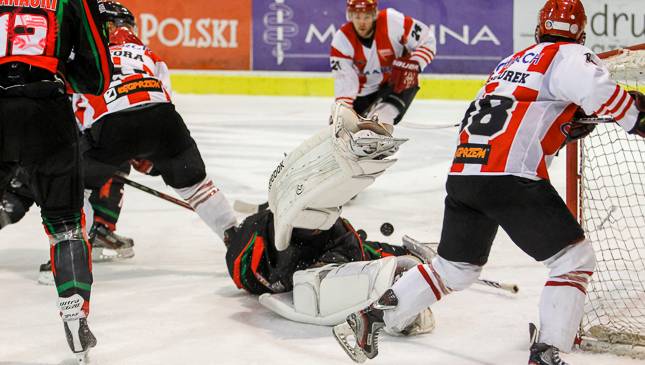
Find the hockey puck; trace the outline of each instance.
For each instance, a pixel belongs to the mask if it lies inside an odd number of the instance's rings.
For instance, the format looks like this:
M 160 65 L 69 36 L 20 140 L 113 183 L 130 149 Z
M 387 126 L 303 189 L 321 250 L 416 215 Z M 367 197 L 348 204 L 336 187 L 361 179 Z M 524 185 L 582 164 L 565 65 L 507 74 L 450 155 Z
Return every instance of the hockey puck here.
M 357 233 L 362 241 L 365 241 L 367 239 L 367 235 L 365 231 L 363 229 L 359 229 L 357 232 Z
M 385 222 L 387 223 L 383 223 L 380 228 L 381 233 L 385 236 L 389 236 L 394 232 L 394 228 L 392 224 Z

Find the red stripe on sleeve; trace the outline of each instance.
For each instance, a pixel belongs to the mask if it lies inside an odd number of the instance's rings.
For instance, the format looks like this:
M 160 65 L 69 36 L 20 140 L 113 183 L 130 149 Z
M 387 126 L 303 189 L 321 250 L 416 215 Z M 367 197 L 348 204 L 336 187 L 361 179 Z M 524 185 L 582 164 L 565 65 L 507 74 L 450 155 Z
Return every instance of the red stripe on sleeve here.
M 601 106 L 594 114 L 601 115 L 601 112 L 607 107 L 612 104 L 616 97 L 618 96 L 621 89 L 619 85 L 616 85 L 614 92 L 610 98 L 603 104 Z
M 405 16 L 404 21 L 404 28 L 402 37 L 400 41 L 402 45 L 405 45 L 408 41 L 408 36 L 410 33 L 413 23 L 414 22 L 412 18 L 408 16 Z
M 347 59 L 351 60 L 352 58 L 342 53 L 334 47 L 331 47 L 331 51 L 330 53 L 331 57 L 334 57 Z
M 634 99 L 630 96 L 628 96 L 629 100 L 629 101 L 626 106 L 620 114 L 614 118 L 617 121 L 622 120 L 625 116 L 628 111 L 634 103 Z

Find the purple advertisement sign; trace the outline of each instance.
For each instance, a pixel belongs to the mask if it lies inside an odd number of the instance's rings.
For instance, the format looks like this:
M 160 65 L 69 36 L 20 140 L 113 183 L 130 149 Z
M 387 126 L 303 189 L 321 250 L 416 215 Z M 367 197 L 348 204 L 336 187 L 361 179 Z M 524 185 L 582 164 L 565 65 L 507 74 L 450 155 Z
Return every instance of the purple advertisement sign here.
M 513 49 L 513 0 L 380 0 L 380 8 L 392 7 L 427 24 L 437 39 L 437 58 L 425 72 L 464 74 L 488 74 L 498 61 L 512 53 Z M 345 0 L 253 0 L 253 70 L 303 71 L 329 71 L 329 53 L 331 41 L 336 30 L 346 22 Z

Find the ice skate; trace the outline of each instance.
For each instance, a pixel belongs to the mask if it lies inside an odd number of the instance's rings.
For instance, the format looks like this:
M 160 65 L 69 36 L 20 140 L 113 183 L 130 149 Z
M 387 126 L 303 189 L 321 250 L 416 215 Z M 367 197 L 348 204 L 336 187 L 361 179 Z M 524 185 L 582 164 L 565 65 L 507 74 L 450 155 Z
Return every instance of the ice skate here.
M 333 334 L 350 358 L 358 363 L 364 363 L 368 358 L 371 359 L 378 355 L 378 337 L 381 331 L 385 326 L 383 319 L 383 310 L 395 308 L 399 301 L 393 291 L 389 288 L 379 300 L 368 307 L 360 311 L 349 315 L 346 322 L 336 326 L 333 329 Z M 349 342 L 348 338 L 353 336 L 355 339 L 355 346 Z
M 560 357 L 558 348 L 544 343 L 537 343 L 537 339 L 539 338 L 539 333 L 536 326 L 531 322 L 529 325 L 529 331 L 531 340 L 530 355 L 528 365 L 571 365 L 560 358 Z
M 54 285 L 54 279 L 52 271 L 51 261 L 49 260 L 45 263 L 40 265 L 39 270 L 39 272 L 38 283 L 42 285 Z
M 101 224 L 95 224 L 90 231 L 89 237 L 92 248 L 93 261 L 98 262 L 132 258 L 135 254 L 133 248 L 134 244 L 133 239 L 119 235 L 111 231 L 105 226 Z
M 428 243 L 423 243 L 405 234 L 402 238 L 403 247 L 407 249 L 412 255 L 420 259 L 424 263 L 430 263 L 435 256 L 437 256 L 437 252 L 435 250 L 432 246 L 438 244 Z
M 91 348 L 95 347 L 97 342 L 95 337 L 89 328 L 86 318 L 79 318 L 81 319 L 72 320 L 64 322 L 64 327 L 67 341 L 70 348 L 74 353 L 77 359 L 78 364 L 87 364 L 89 361 L 88 355 Z

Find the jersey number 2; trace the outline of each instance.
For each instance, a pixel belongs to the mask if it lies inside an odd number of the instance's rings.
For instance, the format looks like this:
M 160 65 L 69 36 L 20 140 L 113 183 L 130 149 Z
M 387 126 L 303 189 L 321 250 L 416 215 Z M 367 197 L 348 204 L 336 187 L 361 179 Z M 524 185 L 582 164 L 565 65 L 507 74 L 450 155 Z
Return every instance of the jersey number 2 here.
M 494 95 L 489 95 L 482 99 L 476 100 L 469 107 L 461 124 L 461 130 L 467 129 L 470 135 L 474 135 L 492 137 L 504 130 L 510 118 L 509 110 L 513 107 L 515 103 L 513 99 L 507 97 Z
M 27 55 L 43 55 L 45 51 L 48 31 L 48 19 L 44 16 L 36 14 L 23 14 L 5 13 L 0 16 L 0 57 L 8 56 Z

